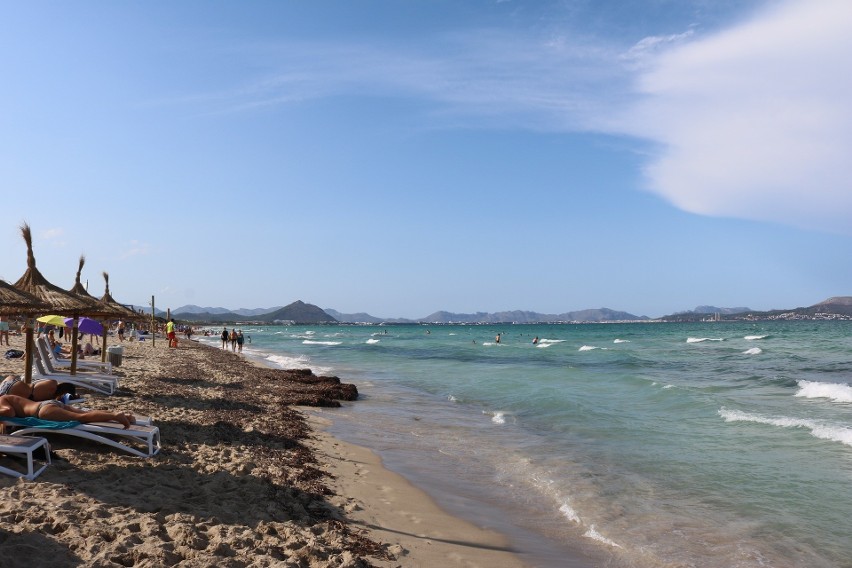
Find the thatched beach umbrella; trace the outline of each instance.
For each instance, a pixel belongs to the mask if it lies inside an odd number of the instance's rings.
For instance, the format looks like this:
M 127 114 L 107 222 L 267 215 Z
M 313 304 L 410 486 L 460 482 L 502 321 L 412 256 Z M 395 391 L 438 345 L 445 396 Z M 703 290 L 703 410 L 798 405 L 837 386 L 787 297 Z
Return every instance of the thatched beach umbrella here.
M 103 275 L 105 282 L 105 292 L 100 301 L 104 304 L 116 309 L 116 316 L 126 319 L 141 319 L 143 316 L 132 309 L 116 301 L 111 295 L 109 289 L 109 274 L 104 270 Z
M 22 235 L 27 246 L 27 269 L 21 278 L 13 286 L 48 304 L 49 311 L 70 316 L 86 315 L 91 307 L 89 303 L 47 281 L 37 268 L 32 248 L 32 239 L 30 227 L 26 223 L 21 226 Z M 27 383 L 31 383 L 32 379 L 33 325 L 27 325 L 26 338 L 25 379 Z M 71 372 L 75 373 L 75 368 L 72 364 Z
M 31 318 L 36 312 L 47 309 L 49 306 L 37 298 L 18 289 L 0 279 L 0 315 L 19 315 L 23 314 L 27 318 Z M 25 364 L 31 376 L 31 353 L 28 348 L 25 355 Z M 27 326 L 27 333 L 30 333 L 31 326 Z M 29 361 L 26 355 L 30 356 Z
M 114 308 L 119 311 L 118 317 L 122 318 L 122 319 L 135 321 L 143 319 L 143 315 L 128 307 L 116 301 L 111 295 L 109 289 L 109 274 L 104 270 L 103 275 L 105 282 L 105 292 L 100 301 Z M 106 337 L 106 329 L 104 332 L 104 337 Z
M 104 321 L 108 318 L 117 317 L 122 317 L 122 315 L 115 307 L 111 306 L 89 294 L 81 282 L 81 275 L 85 262 L 85 256 L 81 255 L 79 261 L 78 269 L 76 274 L 75 285 L 68 291 L 91 304 L 92 309 L 85 314 L 89 317 L 103 319 Z M 75 367 L 77 351 L 77 332 L 72 334 L 72 368 Z M 106 330 L 107 326 L 105 324 L 103 332 L 103 347 L 101 351 L 102 357 L 102 361 L 106 361 Z
M 0 279 L 0 315 L 11 315 L 32 314 L 49 309 L 49 305 L 43 302 L 37 298 L 18 289 L 4 281 Z

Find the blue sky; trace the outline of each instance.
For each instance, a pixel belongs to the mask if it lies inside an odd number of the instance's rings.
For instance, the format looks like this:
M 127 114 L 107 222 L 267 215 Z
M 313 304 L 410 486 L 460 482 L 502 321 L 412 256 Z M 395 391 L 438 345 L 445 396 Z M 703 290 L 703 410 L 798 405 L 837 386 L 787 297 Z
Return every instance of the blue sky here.
M 706 304 L 771 309 L 810 305 L 833 295 L 852 295 L 852 27 L 852 4 L 844 0 L 768 1 L 652 0 L 639 1 L 318 1 L 263 2 L 7 2 L 0 20 L 0 181 L 2 185 L 0 277 L 14 283 L 27 268 L 20 224 L 31 224 L 38 267 L 51 282 L 70 289 L 82 253 L 90 294 L 103 295 L 102 271 L 109 271 L 111 292 L 119 301 L 175 308 L 187 304 L 245 309 L 283 305 L 298 299 L 343 312 L 365 311 L 380 317 L 420 317 L 441 309 L 457 312 L 530 310 L 552 314 L 603 306 L 653 317 Z

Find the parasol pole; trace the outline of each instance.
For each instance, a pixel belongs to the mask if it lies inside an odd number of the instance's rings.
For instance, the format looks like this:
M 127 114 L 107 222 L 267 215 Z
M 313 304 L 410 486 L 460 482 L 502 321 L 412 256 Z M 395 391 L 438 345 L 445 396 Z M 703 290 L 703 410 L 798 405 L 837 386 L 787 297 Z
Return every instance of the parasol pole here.
M 154 295 L 152 295 L 151 305 L 152 309 L 151 320 L 151 344 L 152 348 L 154 347 L 155 335 L 156 335 L 155 308 Z
M 75 315 L 73 320 L 72 337 L 72 357 L 70 371 L 70 375 L 76 375 L 77 363 L 77 356 L 78 334 L 78 316 Z
M 109 320 L 105 319 L 102 325 L 102 337 L 101 354 L 102 362 L 106 362 L 106 355 L 107 339 Z
M 32 385 L 32 375 L 34 339 L 33 329 L 35 324 L 35 320 L 30 321 L 29 317 L 25 315 L 25 384 Z

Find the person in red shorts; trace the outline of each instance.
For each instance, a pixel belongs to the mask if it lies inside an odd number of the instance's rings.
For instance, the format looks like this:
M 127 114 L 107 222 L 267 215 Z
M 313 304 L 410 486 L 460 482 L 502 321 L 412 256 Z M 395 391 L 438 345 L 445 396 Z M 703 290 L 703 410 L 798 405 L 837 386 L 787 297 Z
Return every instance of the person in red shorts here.
M 169 347 L 177 347 L 177 341 L 174 322 L 173 318 L 167 322 L 166 327 L 167 336 L 169 341 Z

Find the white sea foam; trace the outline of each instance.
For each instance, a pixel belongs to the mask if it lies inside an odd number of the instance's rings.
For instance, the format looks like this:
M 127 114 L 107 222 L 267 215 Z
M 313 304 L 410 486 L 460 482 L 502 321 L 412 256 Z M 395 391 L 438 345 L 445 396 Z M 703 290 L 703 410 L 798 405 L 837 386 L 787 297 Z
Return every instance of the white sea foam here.
M 343 342 L 337 341 L 321 341 L 311 340 L 305 339 L 302 343 L 306 345 L 323 345 L 332 346 L 339 345 Z
M 448 395 L 447 399 L 451 402 L 457 402 L 458 400 L 455 396 L 451 395 Z
M 579 523 L 581 522 L 579 516 L 573 508 L 566 502 L 562 504 L 559 508 L 560 513 L 564 516 L 569 520 L 573 522 Z
M 612 342 L 617 344 L 621 343 L 625 343 L 630 342 L 629 340 L 619 339 L 617 338 Z
M 335 370 L 331 367 L 322 367 L 312 364 L 310 358 L 304 355 L 297 356 L 269 355 L 266 360 L 283 369 L 299 369 L 310 368 L 315 375 L 332 375 Z
M 766 335 L 749 335 L 744 337 L 745 340 L 750 340 L 748 341 L 755 340 L 760 340 L 764 339 L 768 336 Z
M 589 538 L 616 548 L 622 548 L 622 547 L 610 539 L 606 538 L 597 531 L 593 524 L 590 529 L 583 535 L 588 538 Z
M 491 421 L 496 424 L 505 424 L 506 420 L 505 418 L 505 414 L 502 412 L 495 412 L 492 417 Z
M 844 426 L 823 423 L 815 420 L 786 417 L 773 417 L 733 410 L 729 410 L 723 407 L 719 410 L 719 414 L 727 422 L 749 422 L 785 428 L 803 428 L 809 431 L 815 438 L 838 442 L 848 446 L 852 446 L 852 429 Z
M 750 355 L 755 355 L 763 353 L 763 350 L 757 347 L 755 347 L 747 350 L 743 352 L 743 354 Z
M 541 344 L 552 344 L 561 343 L 567 340 L 558 339 L 560 340 L 554 339 L 540 339 L 539 342 Z
M 579 348 L 579 351 L 589 351 L 597 349 L 599 349 L 598 347 L 592 346 L 584 345 Z
M 369 338 L 371 339 L 367 339 L 366 342 L 368 344 L 375 344 L 380 342 L 380 340 L 378 339 Z
M 798 381 L 799 390 L 795 395 L 796 397 L 811 398 L 826 398 L 835 402 L 840 402 L 847 403 L 852 402 L 852 386 L 840 383 L 826 383 L 803 380 Z
M 552 346 L 554 344 L 552 343 L 540 343 L 536 345 L 536 348 L 547 348 Z
M 722 341 L 725 339 L 721 338 L 698 338 L 690 337 L 685 341 L 688 343 L 698 343 L 708 341 Z

